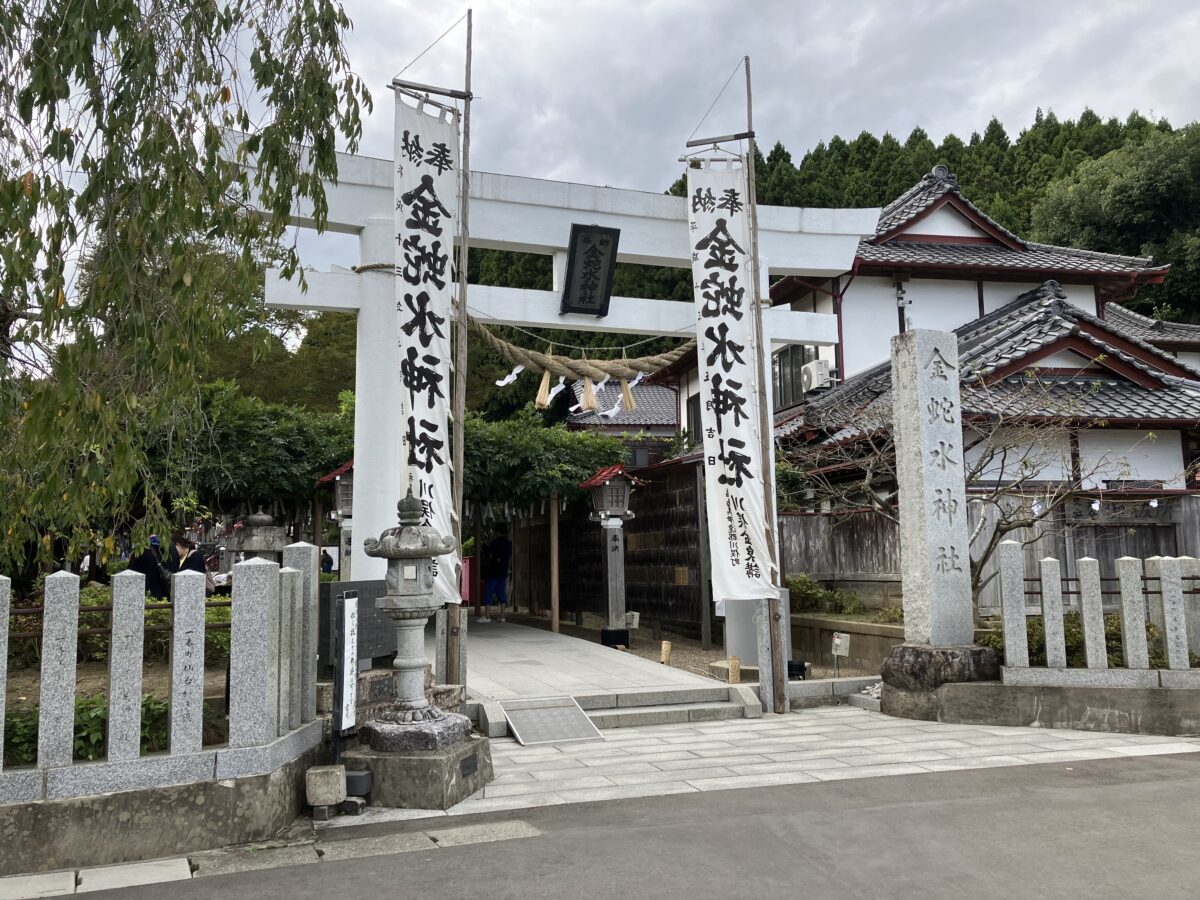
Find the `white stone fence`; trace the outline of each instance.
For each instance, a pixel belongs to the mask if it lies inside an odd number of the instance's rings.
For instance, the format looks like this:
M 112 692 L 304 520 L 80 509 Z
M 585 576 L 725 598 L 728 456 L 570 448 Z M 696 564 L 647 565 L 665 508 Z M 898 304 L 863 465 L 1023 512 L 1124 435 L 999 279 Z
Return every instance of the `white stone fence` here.
M 73 762 L 75 695 L 80 583 L 78 576 L 60 571 L 45 578 L 36 766 L 6 769 L 0 757 L 0 804 L 63 799 L 132 790 L 268 774 L 321 743 L 324 725 L 316 717 L 319 550 L 308 543 L 297 543 L 284 549 L 284 566 L 257 558 L 233 566 L 227 745 L 203 746 L 205 607 L 205 575 L 186 571 L 171 577 L 172 623 L 168 752 L 145 755 L 140 753 L 145 595 L 144 575 L 126 571 L 112 577 L 107 736 L 107 758 L 98 762 Z M 0 576 L 0 743 L 3 747 L 11 581 Z
M 1192 590 L 1184 587 L 1200 574 L 1200 560 L 1190 558 L 1152 557 L 1145 560 L 1127 556 L 1116 560 L 1123 667 L 1109 668 L 1105 635 L 1105 604 L 1098 560 L 1087 557 L 1076 560 L 1079 600 L 1086 659 L 1086 668 L 1068 668 L 1064 627 L 1063 581 L 1060 562 L 1050 557 L 1039 561 L 1040 610 L 1028 609 L 1028 592 L 1022 546 L 1016 541 L 1005 541 L 999 547 L 1000 588 L 1005 658 L 1002 679 L 1007 684 L 1058 687 L 1200 687 L 1200 669 L 1190 669 L 1189 648 L 1200 653 L 1200 609 Z M 1031 667 L 1026 624 L 1029 613 L 1043 616 L 1047 665 Z M 1154 623 L 1161 637 L 1166 669 L 1151 669 L 1146 622 Z

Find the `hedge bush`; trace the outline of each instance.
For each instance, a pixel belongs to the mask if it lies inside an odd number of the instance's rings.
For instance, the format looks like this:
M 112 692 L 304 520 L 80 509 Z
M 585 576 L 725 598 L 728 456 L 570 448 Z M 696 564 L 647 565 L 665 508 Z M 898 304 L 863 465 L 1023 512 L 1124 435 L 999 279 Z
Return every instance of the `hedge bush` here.
M 1068 611 L 1063 617 L 1067 660 L 1068 667 L 1086 668 L 1086 654 L 1081 613 Z M 1110 614 L 1103 617 L 1108 667 L 1119 668 L 1124 666 L 1120 615 Z M 1026 619 L 1030 666 L 1046 666 L 1044 618 L 1040 616 L 1033 616 Z M 1156 669 L 1167 668 L 1162 636 L 1155 624 L 1146 622 L 1146 630 L 1150 667 Z M 985 626 L 993 629 L 979 638 L 979 644 L 995 649 L 1003 661 L 1004 653 L 1004 641 L 1001 622 L 998 618 L 985 621 Z M 1191 658 L 1192 667 L 1200 665 L 1200 657 L 1192 653 Z
M 77 761 L 91 761 L 103 758 L 106 754 L 108 702 L 104 694 L 76 697 L 73 758 Z M 5 717 L 3 757 L 5 767 L 36 764 L 38 732 L 38 708 L 9 712 Z M 168 750 L 170 719 L 168 702 L 147 694 L 142 697 L 141 750 L 143 754 Z M 205 704 L 203 730 L 205 743 L 215 743 L 225 739 L 225 719 L 217 708 Z
M 863 611 L 862 601 L 853 592 L 826 588 L 806 575 L 787 577 L 786 584 L 789 591 L 791 611 L 795 613 L 816 612 L 831 614 L 857 614 Z

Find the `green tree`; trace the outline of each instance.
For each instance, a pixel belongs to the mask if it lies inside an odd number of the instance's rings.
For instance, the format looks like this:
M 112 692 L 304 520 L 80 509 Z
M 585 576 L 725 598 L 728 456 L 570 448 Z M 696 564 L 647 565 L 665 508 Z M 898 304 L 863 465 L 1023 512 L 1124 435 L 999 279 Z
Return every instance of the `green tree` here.
M 260 265 L 255 248 L 283 236 L 294 202 L 307 200 L 319 225 L 327 214 L 322 184 L 336 177 L 335 143 L 357 147 L 367 90 L 349 68 L 342 36 L 350 21 L 337 0 L 225 0 L 118 0 L 102 3 L 45 0 L 7 4 L 0 23 L 0 218 L 0 284 L 0 432 L 0 553 L 11 563 L 37 545 L 48 555 L 55 535 L 70 540 L 74 553 L 103 541 L 97 523 L 133 521 L 139 539 L 168 518 L 161 499 L 186 488 L 191 473 L 178 469 L 168 485 L 150 467 L 148 434 L 180 446 L 200 411 L 198 381 L 210 349 L 225 338 L 237 314 L 211 301 L 214 284 L 253 283 Z M 294 248 L 285 249 L 280 265 L 289 276 L 298 268 Z M 94 263 L 87 279 L 76 279 L 76 262 L 90 253 Z M 257 165 L 242 167 L 233 156 L 252 155 Z M 252 134 L 240 145 L 228 136 L 235 131 Z
M 626 451 L 624 445 L 616 438 L 588 431 L 570 431 L 561 425 L 545 426 L 541 418 L 530 406 L 505 421 L 489 421 L 476 414 L 469 414 L 466 420 L 464 494 L 473 504 L 526 507 L 548 499 L 553 492 L 570 500 L 579 494 L 578 484 L 602 467 L 623 461 Z
M 1083 163 L 1074 174 L 1051 185 L 1032 213 L 1033 228 L 1038 239 L 1108 252 L 1137 255 L 1153 255 L 1159 264 L 1170 263 L 1173 270 L 1163 285 L 1141 290 L 1138 300 L 1167 312 L 1175 309 L 1194 321 L 1200 320 L 1200 166 L 1200 125 L 1193 124 L 1173 133 L 1158 131 L 1146 132 L 1144 142 L 1119 148 L 1096 160 Z

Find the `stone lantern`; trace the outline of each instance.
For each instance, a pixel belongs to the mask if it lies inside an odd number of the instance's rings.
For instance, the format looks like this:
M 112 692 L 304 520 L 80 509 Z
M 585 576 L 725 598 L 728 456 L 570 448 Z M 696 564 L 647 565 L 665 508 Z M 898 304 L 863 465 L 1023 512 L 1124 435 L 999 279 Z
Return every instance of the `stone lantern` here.
M 395 623 L 397 652 L 394 664 L 398 697 L 363 726 L 361 736 L 369 745 L 342 754 L 347 764 L 373 772 L 372 804 L 389 807 L 446 809 L 483 787 L 493 776 L 487 737 L 471 734 L 471 722 L 466 716 L 442 710 L 432 704 L 425 694 L 424 632 L 427 620 L 443 605 L 434 599 L 436 558 L 455 549 L 454 539 L 440 535 L 434 528 L 421 524 L 424 517 L 422 503 L 410 492 L 398 505 L 399 525 L 363 542 L 366 555 L 387 559 L 386 594 L 375 601 L 376 608 L 388 615 Z
M 388 615 L 395 623 L 397 652 L 393 666 L 396 671 L 398 700 L 366 726 L 374 749 L 433 749 L 453 730 L 461 738 L 470 732 L 470 721 L 464 716 L 446 713 L 429 703 L 424 690 L 424 631 L 427 620 L 443 605 L 434 599 L 435 557 L 451 552 L 455 545 L 453 538 L 444 537 L 431 527 L 420 524 L 424 516 L 421 502 L 410 492 L 398 505 L 399 526 L 385 530 L 379 539 L 369 538 L 364 541 L 366 555 L 387 559 L 386 594 L 375 601 L 376 608 Z M 441 726 L 415 729 L 395 726 L 440 722 Z
M 607 646 L 629 646 L 629 634 L 626 626 L 623 522 L 634 517 L 629 508 L 630 497 L 634 486 L 643 483 L 624 471 L 620 464 L 600 469 L 579 487 L 589 490 L 594 510 L 591 518 L 600 522 L 603 538 L 603 556 L 608 588 L 608 604 L 605 625 L 601 632 L 601 643 Z

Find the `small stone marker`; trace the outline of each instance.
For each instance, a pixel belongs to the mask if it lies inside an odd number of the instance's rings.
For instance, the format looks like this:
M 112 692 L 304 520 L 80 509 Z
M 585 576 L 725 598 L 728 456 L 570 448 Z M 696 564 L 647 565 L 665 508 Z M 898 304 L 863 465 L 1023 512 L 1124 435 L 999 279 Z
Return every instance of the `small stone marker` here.
M 204 684 L 205 590 L 206 577 L 199 572 L 183 571 L 172 576 L 171 585 L 173 608 L 172 653 L 170 715 L 170 749 L 173 754 L 199 752 L 202 748 Z
M 967 530 L 957 340 L 952 333 L 915 329 L 891 338 L 895 456 L 898 482 L 905 639 L 910 644 L 941 645 L 970 645 L 974 638 L 974 625 L 970 573 L 969 539 Z
M 71 765 L 73 756 L 74 713 L 79 597 L 79 577 L 66 572 L 56 572 L 45 578 L 38 733 L 38 766 L 42 768 Z
M 140 753 L 143 655 L 145 619 L 145 575 L 127 570 L 112 576 L 112 599 L 111 636 L 109 650 L 110 676 L 107 752 L 107 760 L 114 761 L 137 759 Z
M 730 656 L 728 659 L 728 684 L 741 684 L 740 660 L 739 656 Z

